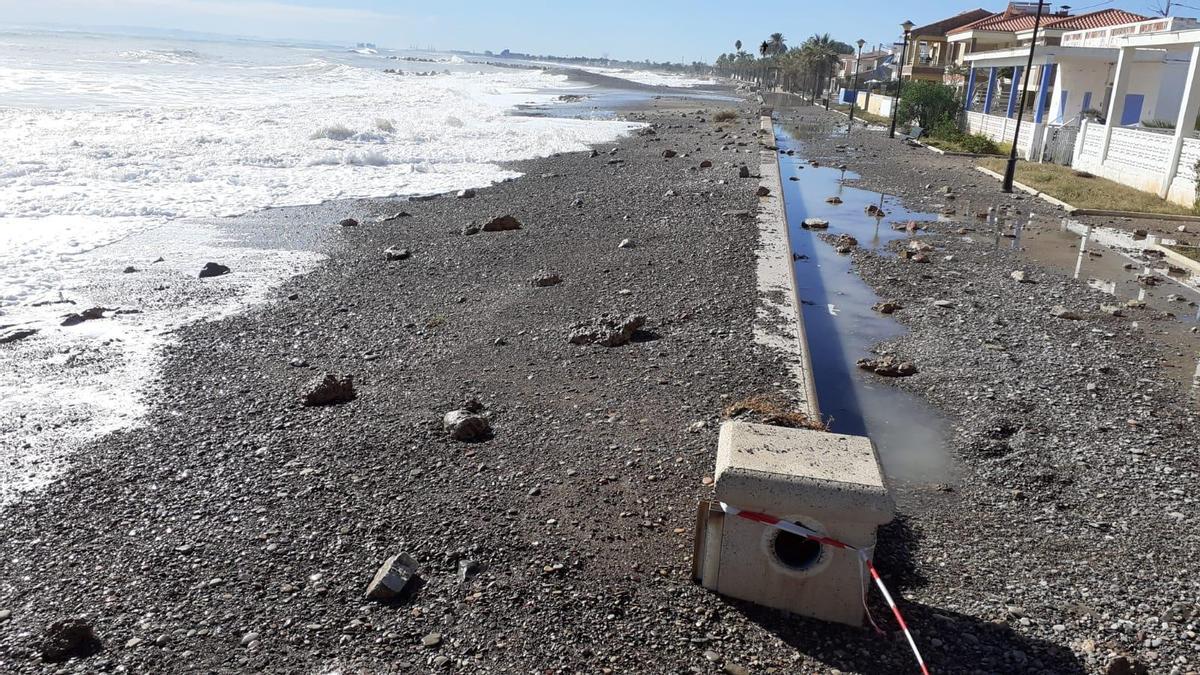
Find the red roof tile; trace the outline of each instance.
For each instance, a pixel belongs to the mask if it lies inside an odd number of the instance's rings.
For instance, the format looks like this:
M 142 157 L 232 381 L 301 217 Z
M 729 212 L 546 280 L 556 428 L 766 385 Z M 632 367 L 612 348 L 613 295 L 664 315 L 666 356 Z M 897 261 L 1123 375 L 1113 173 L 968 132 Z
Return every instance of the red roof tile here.
M 959 27 L 989 16 L 993 13 L 981 8 L 960 13 L 952 17 L 935 22 L 927 25 L 914 28 L 910 34 L 915 37 L 924 36 L 937 36 L 944 35 Z
M 1117 9 L 1106 9 L 1076 16 L 1043 15 L 1041 25 L 1043 29 L 1066 30 L 1091 29 L 1148 20 L 1148 17 Z M 951 34 L 975 30 L 999 32 L 1017 32 L 1030 30 L 1034 27 L 1036 15 L 1027 13 L 1015 14 L 1007 12 L 992 15 L 983 19 L 950 31 Z

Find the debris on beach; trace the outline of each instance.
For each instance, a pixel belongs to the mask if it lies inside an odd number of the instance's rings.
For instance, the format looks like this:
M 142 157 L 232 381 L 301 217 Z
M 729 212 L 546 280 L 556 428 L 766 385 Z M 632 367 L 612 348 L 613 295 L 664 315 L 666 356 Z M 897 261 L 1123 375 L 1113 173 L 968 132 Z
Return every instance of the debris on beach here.
M 618 248 L 626 249 L 633 248 L 634 244 L 631 239 L 625 238 L 618 244 Z
M 849 254 L 858 244 L 858 240 L 853 236 L 846 234 L 840 234 L 834 243 L 836 252 L 840 254 Z
M 866 370 L 885 377 L 904 377 L 915 375 L 918 371 L 913 363 L 906 361 L 901 361 L 890 355 L 878 359 L 864 358 L 857 360 L 857 366 L 861 369 Z
M 419 581 L 417 574 L 417 562 L 408 552 L 401 552 L 387 559 L 380 567 L 369 584 L 365 593 L 365 597 L 370 600 L 387 601 L 408 599 L 416 589 Z
M 198 274 L 199 278 L 208 278 L 220 276 L 231 273 L 230 267 L 214 262 L 207 262 Z
M 385 260 L 390 261 L 396 261 L 405 260 L 411 257 L 411 251 L 406 248 L 390 247 L 384 251 Z
M 359 223 L 356 219 L 352 218 L 346 218 L 339 221 L 339 225 L 343 227 L 354 227 L 359 225 Z
M 573 325 L 574 330 L 567 340 L 572 344 L 579 345 L 587 345 L 596 344 L 606 347 L 615 347 L 624 345 L 629 343 L 636 332 L 646 324 L 645 316 L 635 315 L 620 320 L 608 318 Z
M 704 160 L 699 163 L 699 168 L 704 169 L 713 167 L 713 162 L 709 160 Z
M 341 377 L 331 373 L 327 373 L 322 376 L 310 380 L 305 387 L 301 396 L 301 401 L 304 406 L 322 406 L 339 404 L 351 401 L 357 397 L 352 374 Z
M 806 218 L 802 223 L 802 229 L 827 229 L 829 226 L 829 221 L 819 218 L 811 217 L 813 218 Z
M 678 153 L 674 150 L 668 149 L 663 151 L 662 157 L 668 159 L 676 157 Z
M 770 195 L 770 189 L 765 186 L 759 186 L 756 191 L 756 196 L 761 197 L 765 197 Z
M 1084 319 L 1080 314 L 1061 305 L 1056 305 L 1050 310 L 1050 314 L 1055 317 L 1060 319 L 1078 321 Z
M 886 213 L 878 206 L 874 204 L 870 204 L 865 207 L 865 213 L 869 216 L 877 218 L 882 218 L 886 216 Z
M 825 202 L 831 204 L 843 204 L 843 199 L 836 195 L 825 198 Z
M 104 318 L 104 313 L 112 310 L 102 307 L 93 307 L 78 313 L 73 313 L 66 316 L 60 325 L 63 326 L 74 326 L 90 320 L 95 320 Z
M 882 314 L 891 314 L 903 308 L 903 306 L 897 302 L 893 301 L 882 301 L 872 306 L 872 309 Z
M 388 222 L 402 218 L 411 217 L 409 213 L 404 211 L 400 211 L 389 215 L 382 216 L 377 219 L 377 222 L 382 223 Z
M 459 408 L 445 413 L 442 421 L 443 429 L 453 440 L 470 443 L 488 440 L 492 437 L 492 429 L 488 417 L 483 414 L 484 408 L 482 404 L 474 399 L 470 399 Z
M 470 199 L 475 197 L 477 193 L 474 189 L 468 188 L 459 191 L 456 196 L 457 198 L 462 199 Z
M 24 339 L 36 334 L 39 330 L 32 328 L 14 328 L 0 332 L 0 344 L 6 344 L 16 342 Z
M 140 272 L 137 268 L 133 266 L 126 266 L 121 272 L 125 274 L 130 274 Z
M 796 409 L 794 404 L 787 396 L 780 394 L 757 394 L 736 401 L 725 408 L 722 415 L 726 419 L 736 419 L 774 426 L 822 431 L 829 431 L 828 426 L 819 419 L 815 419 Z
M 741 165 L 738 170 L 738 177 L 745 179 L 751 177 L 751 173 L 749 167 L 745 165 Z

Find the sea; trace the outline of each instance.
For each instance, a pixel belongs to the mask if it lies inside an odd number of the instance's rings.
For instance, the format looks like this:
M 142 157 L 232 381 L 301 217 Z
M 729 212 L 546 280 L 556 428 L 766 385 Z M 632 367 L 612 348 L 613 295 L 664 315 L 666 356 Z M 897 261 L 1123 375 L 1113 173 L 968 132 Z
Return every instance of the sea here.
M 0 28 L 0 337 L 29 329 L 37 333 L 0 346 L 0 505 L 58 477 L 72 453 L 97 436 L 141 425 L 164 345 L 180 325 L 223 316 L 269 300 L 272 288 L 320 263 L 321 253 L 292 247 L 243 246 L 214 220 L 268 208 L 364 197 L 399 197 L 485 186 L 518 175 L 499 163 L 585 148 L 626 134 L 633 126 L 615 119 L 513 114 L 522 109 L 552 110 L 564 99 L 592 95 L 591 86 L 568 77 L 561 69 L 489 65 L 486 58 L 435 52 L 235 39 Z M 654 86 L 693 87 L 705 81 L 649 72 L 596 68 L 593 72 Z M 218 256 L 238 271 L 195 292 L 199 267 Z M 66 316 L 98 305 L 104 318 L 63 327 Z M 168 288 L 186 303 L 148 300 Z M 128 293 L 112 293 L 127 278 Z

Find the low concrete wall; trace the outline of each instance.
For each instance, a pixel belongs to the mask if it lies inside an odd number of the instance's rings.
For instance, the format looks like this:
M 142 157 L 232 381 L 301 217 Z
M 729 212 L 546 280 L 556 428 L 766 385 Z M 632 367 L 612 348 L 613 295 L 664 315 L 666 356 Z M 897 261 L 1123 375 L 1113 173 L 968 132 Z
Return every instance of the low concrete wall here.
M 813 419 L 819 418 L 819 406 L 812 373 L 811 358 L 799 298 L 777 151 L 764 146 L 760 151 L 760 185 L 768 189 L 770 194 L 761 198 L 758 216 L 759 241 L 757 253 L 758 304 L 754 329 L 756 342 L 785 355 L 794 389 L 790 391 L 800 410 Z M 765 116 L 760 119 L 760 131 L 765 146 L 776 146 L 772 117 Z

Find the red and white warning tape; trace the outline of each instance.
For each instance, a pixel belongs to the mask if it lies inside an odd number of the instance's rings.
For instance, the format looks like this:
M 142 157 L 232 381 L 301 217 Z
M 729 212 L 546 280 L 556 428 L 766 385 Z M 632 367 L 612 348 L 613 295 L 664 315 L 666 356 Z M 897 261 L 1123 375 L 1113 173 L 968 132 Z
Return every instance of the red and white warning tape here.
M 909 644 L 923 675 L 930 675 L 927 667 L 911 633 L 900 611 L 872 562 L 870 549 L 855 547 L 792 522 L 764 513 L 744 510 L 722 502 L 717 502 L 724 513 L 776 528 L 833 547 L 857 552 L 861 565 L 865 566 L 893 613 Z M 867 616 L 877 631 L 881 632 L 867 608 Z M 864 609 L 866 607 L 866 588 L 863 592 Z

